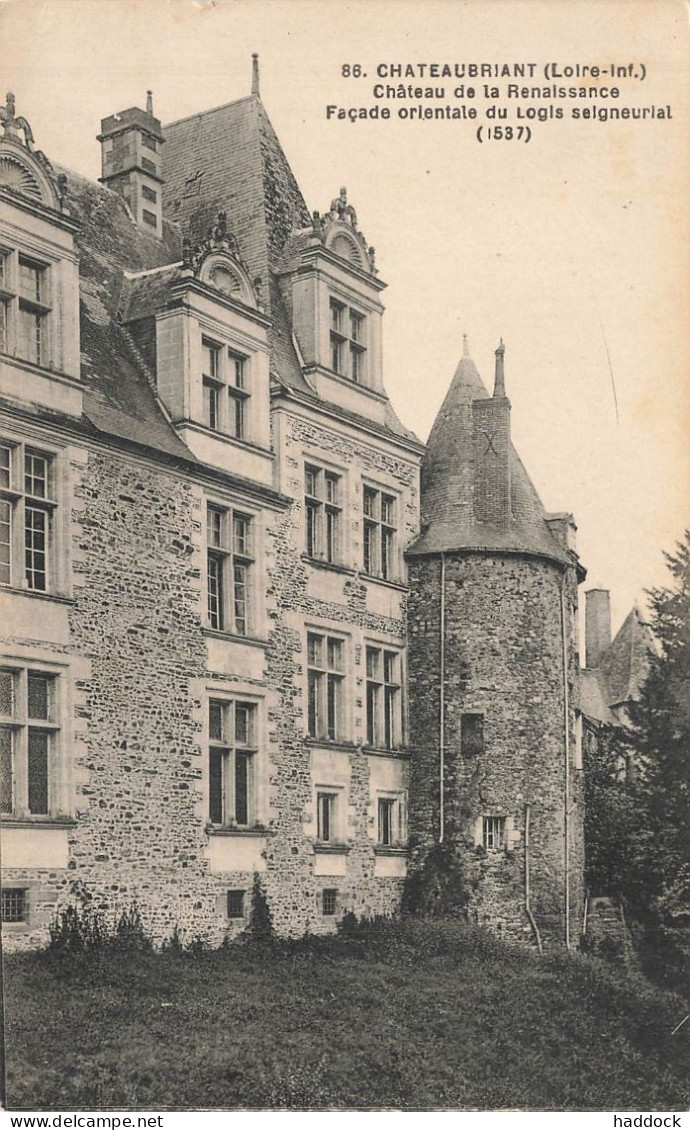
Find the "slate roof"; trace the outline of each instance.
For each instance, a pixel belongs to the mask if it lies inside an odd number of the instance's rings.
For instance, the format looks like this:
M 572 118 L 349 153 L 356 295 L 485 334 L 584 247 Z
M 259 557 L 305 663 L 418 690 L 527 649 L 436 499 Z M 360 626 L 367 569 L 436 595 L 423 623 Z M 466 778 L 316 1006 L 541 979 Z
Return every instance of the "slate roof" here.
M 304 231 L 311 219 L 304 200 L 259 97 L 254 95 L 164 126 L 163 166 L 165 215 L 162 240 L 138 228 L 119 194 L 54 163 L 54 172 L 66 176 L 66 201 L 77 228 L 75 238 L 80 267 L 81 374 L 84 382 L 84 428 L 195 463 L 196 459 L 175 433 L 154 393 L 154 378 L 125 323 L 151 316 L 168 302 L 171 284 L 179 277 L 183 234 L 194 244 L 205 238 L 222 208 L 252 278 L 261 277 L 267 314 L 270 318 L 269 341 L 274 389 L 289 388 L 317 406 L 328 407 L 303 377 L 293 341 L 290 320 L 273 271 L 291 234 Z M 385 434 L 418 441 L 398 420 L 391 406 L 387 406 L 385 424 L 378 429 Z M 352 421 L 372 426 L 366 418 L 349 412 Z
M 509 452 L 511 480 L 511 522 L 504 526 L 475 520 L 474 512 L 473 416 L 472 405 L 475 400 L 488 398 L 489 394 L 471 357 L 466 352 L 459 362 L 449 389 L 430 433 L 422 466 L 421 491 L 421 536 L 408 551 L 411 556 L 466 549 L 535 554 L 553 559 L 564 564 L 573 563 L 546 523 L 546 514 L 538 495 L 512 443 Z
M 595 721 L 612 723 L 619 719 L 613 710 L 637 698 L 649 668 L 649 656 L 653 648 L 653 639 L 650 628 L 643 620 L 637 607 L 633 607 L 613 640 L 603 655 L 598 667 L 586 669 L 581 672 L 581 711 Z
M 318 407 L 329 404 L 305 381 L 293 342 L 289 316 L 278 287 L 277 272 L 306 245 L 312 226 L 307 205 L 259 97 L 253 95 L 163 126 L 166 142 L 162 152 L 163 198 L 166 215 L 185 229 L 193 244 L 204 237 L 221 210 L 226 210 L 228 227 L 236 236 L 243 261 L 247 264 L 251 278 L 261 277 L 271 326 L 268 333 L 272 367 L 282 387 L 295 390 Z M 391 404 L 387 405 L 385 425 L 377 430 L 419 444 L 417 437 L 399 421 Z M 367 419 L 350 412 L 352 420 L 372 425 Z

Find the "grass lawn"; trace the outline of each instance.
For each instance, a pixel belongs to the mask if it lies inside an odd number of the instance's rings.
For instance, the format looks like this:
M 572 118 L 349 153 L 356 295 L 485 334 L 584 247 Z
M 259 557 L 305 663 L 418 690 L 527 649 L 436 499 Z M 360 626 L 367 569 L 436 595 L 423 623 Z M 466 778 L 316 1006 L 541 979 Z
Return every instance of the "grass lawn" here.
M 671 1031 L 687 1012 L 684 1000 L 578 954 L 540 957 L 507 947 L 479 930 L 456 923 L 390 923 L 362 926 L 353 938 L 314 939 L 258 951 L 243 947 L 203 953 L 90 953 L 61 959 L 48 954 L 10 955 L 4 959 L 8 1107 L 12 1110 L 155 1109 L 374 1109 L 684 1110 L 690 1102 L 687 1068 L 690 1022 L 673 1037 Z

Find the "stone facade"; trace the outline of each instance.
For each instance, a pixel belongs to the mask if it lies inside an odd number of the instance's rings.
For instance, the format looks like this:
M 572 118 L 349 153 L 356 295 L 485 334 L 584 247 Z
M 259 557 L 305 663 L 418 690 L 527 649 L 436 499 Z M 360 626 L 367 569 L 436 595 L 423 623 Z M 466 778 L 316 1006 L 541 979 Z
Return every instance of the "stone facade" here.
M 382 365 L 383 284 L 344 188 L 323 214 L 309 212 L 259 98 L 257 72 L 251 98 L 162 127 L 149 100 L 102 122 L 104 185 L 54 172 L 9 102 L 0 119 L 0 394 L 3 406 L 0 569 L 4 607 L 0 694 L 0 789 L 4 934 L 9 949 L 42 945 L 60 908 L 83 898 L 110 924 L 136 904 L 146 931 L 160 943 L 175 931 L 215 946 L 247 927 L 252 882 L 258 873 L 277 929 L 283 936 L 333 931 L 344 914 L 392 914 L 399 908 L 408 862 L 408 809 L 415 867 L 441 834 L 451 842 L 472 890 L 470 908 L 481 921 L 524 937 L 525 810 L 530 807 L 531 909 L 543 935 L 562 936 L 566 900 L 573 919 L 579 914 L 581 849 L 574 713 L 575 654 L 571 632 L 578 566 L 567 545 L 568 519 L 544 515 L 516 465 L 503 377 L 493 400 L 476 392 L 459 405 L 467 433 L 457 448 L 431 443 L 420 493 L 423 446 L 398 420 L 384 388 Z M 469 757 L 460 738 L 463 713 L 482 717 L 483 746 Z M 564 837 L 565 775 L 569 790 L 568 853 Z M 473 536 L 464 527 L 458 504 L 469 506 Z

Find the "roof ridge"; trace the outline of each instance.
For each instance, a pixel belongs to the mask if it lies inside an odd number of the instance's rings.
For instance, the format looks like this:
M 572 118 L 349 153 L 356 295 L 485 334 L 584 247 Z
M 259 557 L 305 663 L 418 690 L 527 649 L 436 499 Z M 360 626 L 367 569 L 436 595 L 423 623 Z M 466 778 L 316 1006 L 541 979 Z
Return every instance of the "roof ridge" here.
M 261 103 L 260 97 L 255 94 L 249 94 L 238 99 L 234 99 L 228 102 L 207 110 L 197 112 L 163 124 L 164 130 L 176 125 L 193 120 L 195 118 L 207 117 L 220 111 L 225 110 L 232 106 L 245 102 L 251 101 Z

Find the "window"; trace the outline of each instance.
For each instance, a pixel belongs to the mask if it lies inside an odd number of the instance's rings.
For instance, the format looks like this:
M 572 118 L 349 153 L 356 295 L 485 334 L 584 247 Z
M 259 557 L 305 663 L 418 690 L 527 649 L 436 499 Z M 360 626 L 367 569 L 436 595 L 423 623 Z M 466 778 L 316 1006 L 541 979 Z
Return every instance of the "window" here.
M 248 431 L 248 403 L 250 396 L 248 377 L 248 358 L 206 339 L 202 339 L 203 420 L 207 427 L 238 439 L 246 439 Z
M 342 739 L 344 732 L 343 711 L 344 655 L 344 640 L 335 637 L 309 632 L 307 636 L 308 690 L 308 731 L 310 737 L 332 740 Z
M 48 332 L 51 310 L 49 269 L 47 265 L 33 260 L 23 254 L 0 248 L 0 352 L 14 352 L 17 357 L 38 365 L 47 364 L 49 354 L 48 345 Z
M 499 850 L 505 847 L 506 838 L 505 834 L 506 830 L 506 818 L 498 816 L 484 816 L 482 824 L 483 840 L 483 846 L 488 850 Z
M 338 792 L 317 791 L 317 839 L 323 843 L 333 843 L 339 839 L 338 830 Z
M 347 377 L 356 383 L 362 383 L 364 378 L 366 349 L 365 340 L 365 319 L 364 315 L 331 297 L 330 304 L 330 367 L 337 374 Z
M 236 825 L 242 827 L 248 826 L 254 816 L 252 769 L 256 750 L 256 705 L 247 702 L 210 699 L 208 717 L 209 739 L 209 818 L 211 823 L 220 826 Z
M 148 173 L 156 175 L 157 173 L 157 169 L 155 163 L 148 159 L 149 158 L 142 157 L 141 160 L 142 169 Z
M 207 563 L 208 619 L 210 627 L 217 630 L 226 630 L 245 637 L 251 629 L 252 571 L 254 563 L 252 540 L 253 524 L 251 517 L 236 511 L 209 504 L 207 508 Z
M 327 888 L 322 890 L 322 912 L 324 916 L 335 916 L 337 909 L 337 901 L 338 893 L 337 889 Z
M 401 742 L 401 703 L 400 656 L 397 652 L 378 647 L 366 646 L 366 702 L 367 742 L 370 746 L 389 749 L 397 748 Z
M 580 711 L 576 710 L 575 714 L 574 737 L 573 762 L 575 769 L 581 770 L 583 767 L 583 719 Z
M 142 185 L 141 188 L 143 198 L 149 202 L 156 203 L 157 199 L 157 193 L 147 185 Z
M 472 713 L 467 713 L 461 715 L 461 754 L 467 758 L 479 756 L 484 752 L 484 718 L 482 714 Z
M 142 209 L 142 215 L 144 222 L 154 227 L 157 225 L 157 219 L 156 215 L 147 209 Z
M 21 444 L 11 444 L 0 442 L 0 584 L 21 586 L 33 591 L 47 591 L 50 583 L 50 569 L 52 530 L 55 507 L 53 480 L 53 460 L 51 456 Z
M 157 149 L 157 144 L 156 139 L 148 134 L 142 132 L 140 135 L 141 139 L 141 145 L 155 152 Z
M 1 918 L 3 923 L 19 923 L 27 921 L 28 917 L 28 903 L 27 892 L 25 889 L 9 888 L 3 888 L 0 893 L 1 899 Z
M 377 822 L 377 841 L 380 846 L 394 847 L 402 845 L 406 839 L 406 814 L 403 794 L 380 795 L 378 799 Z
M 53 767 L 56 760 L 60 731 L 57 719 L 57 680 L 54 675 L 32 669 L 0 667 L 0 812 L 5 814 L 46 816 L 56 807 L 53 791 Z
M 227 893 L 227 917 L 231 919 L 242 919 L 245 915 L 244 905 L 246 892 L 243 890 L 229 890 Z
M 366 574 L 392 580 L 396 571 L 395 547 L 396 543 L 395 508 L 396 501 L 395 497 L 365 484 L 363 496 L 364 538 L 363 567 Z
M 340 476 L 313 465 L 306 465 L 305 470 L 305 516 L 306 550 L 307 555 L 313 558 L 318 558 L 330 563 L 336 563 L 340 554 L 341 492 Z

